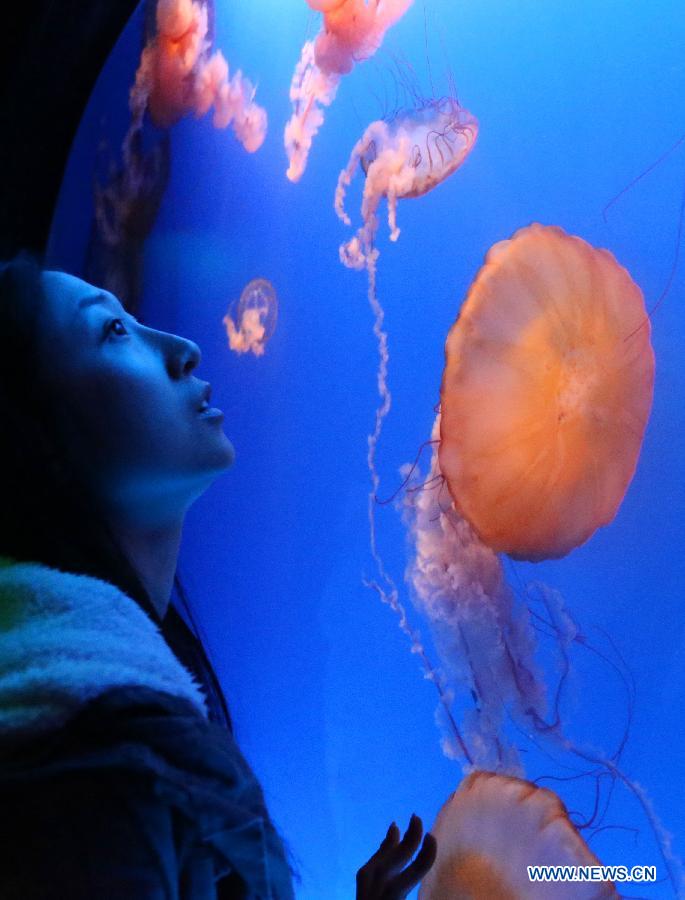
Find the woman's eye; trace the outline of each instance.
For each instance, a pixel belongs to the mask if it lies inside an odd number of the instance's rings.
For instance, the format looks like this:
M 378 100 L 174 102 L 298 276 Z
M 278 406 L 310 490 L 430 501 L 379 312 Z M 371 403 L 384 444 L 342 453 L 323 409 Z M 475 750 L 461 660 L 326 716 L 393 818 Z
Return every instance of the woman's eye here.
M 105 327 L 105 336 L 107 337 L 111 332 L 119 335 L 129 334 L 122 318 L 115 318 L 110 320 L 109 320 Z

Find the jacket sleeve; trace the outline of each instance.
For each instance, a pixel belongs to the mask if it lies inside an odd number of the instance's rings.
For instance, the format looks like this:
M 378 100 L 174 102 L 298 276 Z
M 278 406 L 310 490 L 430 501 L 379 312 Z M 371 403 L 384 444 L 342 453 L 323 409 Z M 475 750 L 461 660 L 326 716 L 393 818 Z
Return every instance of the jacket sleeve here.
M 184 846 L 183 822 L 169 805 L 156 796 L 146 778 L 129 773 L 94 773 L 68 772 L 52 778 L 22 784 L 21 790 L 3 791 L 0 851 L 0 895 L 7 900 L 65 900 L 178 900 L 185 896 L 203 900 L 216 897 L 210 858 L 206 867 L 194 865 L 192 871 L 196 882 L 193 886 L 181 884 Z
M 261 788 L 230 734 L 205 720 L 181 698 L 137 687 L 112 690 L 89 702 L 63 729 L 0 753 L 0 900 L 177 900 L 293 900 L 292 880 L 280 839 L 267 813 Z

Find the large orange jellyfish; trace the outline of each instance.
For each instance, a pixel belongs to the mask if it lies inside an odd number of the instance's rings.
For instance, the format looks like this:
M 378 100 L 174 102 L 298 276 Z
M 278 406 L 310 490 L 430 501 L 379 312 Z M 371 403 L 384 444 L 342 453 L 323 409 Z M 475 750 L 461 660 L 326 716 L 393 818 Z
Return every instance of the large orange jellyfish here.
M 652 402 L 654 375 L 654 356 L 642 292 L 609 251 L 599 250 L 555 227 L 532 225 L 492 247 L 466 299 L 446 343 L 446 363 L 441 390 L 440 466 L 455 504 L 488 546 L 515 558 L 533 560 L 563 556 L 613 519 L 633 476 Z
M 418 900 L 546 900 L 598 900 L 619 896 L 611 882 L 552 882 L 530 881 L 529 866 L 559 866 L 588 867 L 601 865 L 570 820 L 565 806 L 554 792 L 521 779 L 478 771 L 469 775 L 443 805 L 430 831 L 437 839 L 437 855 L 434 865 L 421 882 Z
M 313 139 L 324 119 L 322 107 L 330 105 L 335 97 L 342 76 L 350 72 L 356 62 L 369 58 L 380 46 L 386 31 L 406 12 L 413 0 L 306 0 L 310 8 L 324 14 L 323 26 L 315 40 L 305 42 L 290 86 L 290 99 L 293 105 L 293 113 L 285 128 L 284 140 L 289 162 L 287 177 L 294 182 L 300 179 L 306 167 L 308 155 Z
M 229 80 L 227 62 L 221 50 L 211 52 L 211 42 L 208 37 L 208 0 L 158 0 L 156 11 L 157 34 L 144 47 L 130 99 L 134 120 L 141 121 L 146 108 L 153 123 L 166 129 L 189 113 L 201 118 L 214 106 L 213 124 L 218 128 L 226 128 L 230 123 L 237 137 L 249 153 L 257 150 L 263 142 L 266 133 L 267 121 L 265 111 L 254 102 L 254 87 L 239 69 Z
M 507 551 L 531 559 L 560 554 L 614 513 L 633 472 L 651 402 L 654 364 L 642 294 L 613 256 L 555 228 L 533 225 L 491 248 L 447 340 L 440 409 L 433 427 L 431 468 L 425 486 L 407 497 L 407 516 L 414 540 L 414 555 L 407 574 L 418 607 L 430 623 L 450 682 L 464 688 L 478 701 L 459 729 L 448 722 L 456 740 L 442 743 L 448 755 L 465 757 L 469 764 L 512 772 L 520 772 L 518 758 L 503 732 L 508 716 L 525 732 L 565 741 L 557 708 L 548 715 L 547 690 L 535 662 L 536 642 L 532 616 L 526 604 L 518 604 L 505 579 L 499 555 L 505 523 L 508 528 Z M 576 636 L 576 628 L 557 593 L 540 585 L 541 613 L 563 656 Z
M 522 603 L 506 582 L 500 557 L 499 530 L 488 526 L 506 521 L 513 543 L 507 549 L 532 560 L 561 554 L 613 516 L 633 473 L 651 403 L 654 364 L 642 294 L 613 256 L 557 229 L 535 225 L 494 246 L 470 290 L 461 313 L 448 338 L 439 413 L 433 426 L 431 468 L 423 485 L 420 478 L 405 502 L 415 550 L 406 574 L 417 607 L 429 621 L 442 669 L 433 669 L 420 642 L 413 637 L 413 651 L 421 653 L 427 674 L 436 684 L 440 697 L 438 711 L 448 732 L 441 745 L 447 756 L 465 761 L 467 766 L 522 775 L 517 745 L 524 735 L 549 751 L 565 753 L 622 783 L 638 801 L 653 831 L 673 886 L 680 882 L 679 863 L 644 790 L 622 772 L 619 763 L 626 736 L 610 756 L 570 740 L 559 707 L 573 646 L 588 646 L 558 592 L 538 582 L 526 586 Z M 559 674 L 557 685 L 548 691 L 538 661 L 537 628 L 553 639 Z M 450 708 L 456 686 L 474 703 L 457 725 Z M 523 494 L 542 468 L 542 479 L 510 521 L 507 505 L 519 489 Z M 563 505 L 567 504 L 570 523 L 564 522 Z M 608 445 L 611 461 L 603 459 Z

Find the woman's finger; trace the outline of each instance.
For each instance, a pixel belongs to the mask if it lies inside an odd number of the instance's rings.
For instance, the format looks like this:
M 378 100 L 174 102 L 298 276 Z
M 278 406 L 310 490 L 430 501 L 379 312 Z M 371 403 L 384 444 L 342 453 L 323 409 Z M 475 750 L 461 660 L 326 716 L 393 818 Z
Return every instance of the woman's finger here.
M 403 900 L 407 895 L 423 878 L 431 868 L 435 860 L 437 852 L 437 841 L 432 834 L 426 833 L 421 849 L 412 863 L 405 869 L 392 879 L 383 896 L 384 900 Z
M 400 871 L 413 856 L 420 844 L 423 831 L 422 821 L 419 817 L 413 814 L 406 832 L 404 836 L 400 842 L 389 850 L 387 854 L 387 863 L 384 867 L 388 876 L 392 875 Z
M 358 890 L 369 887 L 371 882 L 375 877 L 377 870 L 381 869 L 385 871 L 387 858 L 389 853 L 399 842 L 400 830 L 394 821 L 390 826 L 386 835 L 379 848 L 358 871 L 356 878 Z

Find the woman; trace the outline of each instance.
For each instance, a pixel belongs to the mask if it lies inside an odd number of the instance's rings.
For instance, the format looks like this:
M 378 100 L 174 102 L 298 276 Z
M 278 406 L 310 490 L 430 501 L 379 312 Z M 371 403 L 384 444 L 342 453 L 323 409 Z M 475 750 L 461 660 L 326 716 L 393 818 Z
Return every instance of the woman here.
M 5 900 L 65 900 L 260 898 L 291 898 L 294 871 L 266 808 L 261 788 L 234 740 L 223 695 L 200 642 L 171 602 L 172 587 L 185 603 L 176 568 L 184 516 L 190 505 L 233 461 L 233 449 L 222 429 L 222 414 L 210 406 L 210 386 L 193 375 L 201 354 L 194 342 L 147 327 L 128 314 L 114 296 L 64 272 L 44 271 L 33 260 L 22 256 L 0 267 L 0 329 L 4 345 L 0 365 L 0 474 L 3 502 L 0 506 L 0 896 Z M 437 845 L 430 834 L 410 866 L 421 839 L 422 822 L 414 816 L 402 841 L 394 822 L 377 852 L 357 873 L 358 900 L 394 900 L 405 896 L 433 864 Z

